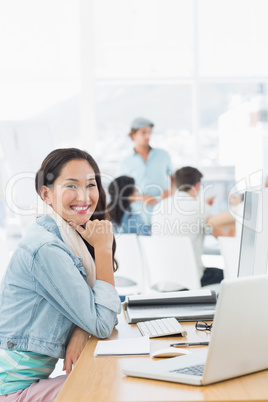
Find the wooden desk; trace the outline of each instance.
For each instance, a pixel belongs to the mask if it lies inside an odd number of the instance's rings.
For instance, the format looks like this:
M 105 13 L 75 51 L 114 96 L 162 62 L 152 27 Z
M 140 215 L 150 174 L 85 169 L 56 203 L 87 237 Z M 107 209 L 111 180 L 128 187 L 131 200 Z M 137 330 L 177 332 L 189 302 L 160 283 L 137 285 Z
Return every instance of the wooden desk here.
M 94 357 L 93 355 L 98 339 L 91 337 L 88 342 L 76 365 L 58 396 L 54 402 L 85 402 L 92 401 L 97 402 L 138 401 L 142 402 L 149 401 L 246 401 L 268 401 L 268 370 L 207 386 L 194 386 L 123 376 L 122 371 L 122 365 L 134 359 L 142 364 L 152 358 L 148 357 Z M 188 333 L 187 338 L 165 337 L 151 340 L 151 352 L 161 348 L 168 347 L 171 342 L 180 340 L 199 341 L 209 340 L 210 334 L 195 330 L 193 323 L 181 323 Z M 128 325 L 123 313 L 119 318 L 119 324 L 109 339 L 115 339 L 140 336 L 140 333 L 136 325 Z M 193 352 L 200 349 L 191 348 Z

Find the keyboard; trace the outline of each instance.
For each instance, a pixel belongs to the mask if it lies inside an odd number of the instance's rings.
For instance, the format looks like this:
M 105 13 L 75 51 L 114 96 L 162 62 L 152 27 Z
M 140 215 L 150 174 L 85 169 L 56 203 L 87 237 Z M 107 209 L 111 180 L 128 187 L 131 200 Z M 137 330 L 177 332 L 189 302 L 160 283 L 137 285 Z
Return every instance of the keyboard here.
M 172 372 L 180 373 L 190 375 L 202 376 L 203 374 L 205 365 L 204 364 L 200 364 L 202 365 L 191 366 L 178 369 L 169 371 Z
M 187 333 L 183 328 L 176 318 L 172 317 L 168 318 L 158 319 L 148 321 L 140 322 L 136 323 L 140 331 L 143 336 L 149 336 L 149 338 L 166 336 L 170 335 L 181 334 L 181 335 L 186 337 Z

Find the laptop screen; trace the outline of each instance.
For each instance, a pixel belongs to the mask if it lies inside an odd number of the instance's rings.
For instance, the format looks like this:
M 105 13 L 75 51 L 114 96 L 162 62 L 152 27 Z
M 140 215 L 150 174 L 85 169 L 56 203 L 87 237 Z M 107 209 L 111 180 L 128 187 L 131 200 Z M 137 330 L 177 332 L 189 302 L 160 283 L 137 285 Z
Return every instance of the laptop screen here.
M 243 222 L 242 226 L 241 239 L 239 260 L 238 271 L 238 277 L 249 276 L 253 275 L 254 271 L 254 264 L 257 229 L 258 208 L 259 202 L 259 193 L 246 191 L 245 193 L 244 206 Z

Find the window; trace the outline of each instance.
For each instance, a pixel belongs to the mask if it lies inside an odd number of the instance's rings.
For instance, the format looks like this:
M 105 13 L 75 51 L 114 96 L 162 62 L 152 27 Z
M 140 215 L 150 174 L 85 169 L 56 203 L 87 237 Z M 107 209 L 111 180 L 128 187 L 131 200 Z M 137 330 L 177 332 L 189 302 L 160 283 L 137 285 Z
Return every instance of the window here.
M 262 137 L 267 131 L 268 104 L 267 100 L 268 68 L 268 58 L 265 44 L 268 33 L 268 28 L 265 20 L 268 9 L 267 0 L 229 0 L 225 1 L 201 0 L 163 0 L 131 1 L 117 0 L 111 3 L 107 0 L 95 1 L 95 62 L 97 130 L 99 138 L 97 145 L 97 154 L 103 163 L 103 150 L 109 150 L 104 157 L 109 159 L 109 169 L 116 171 L 119 161 L 129 150 L 131 143 L 127 138 L 130 122 L 137 116 L 148 117 L 156 123 L 151 145 L 165 148 L 170 152 L 175 169 L 188 163 L 205 169 L 214 166 L 226 166 L 226 173 L 232 164 L 237 171 L 248 173 L 261 167 L 263 150 Z M 242 153 L 237 153 L 237 145 L 241 140 L 243 133 L 247 151 L 258 144 L 259 157 L 243 160 Z M 229 119 L 227 133 L 225 132 L 226 122 L 231 113 L 236 117 Z

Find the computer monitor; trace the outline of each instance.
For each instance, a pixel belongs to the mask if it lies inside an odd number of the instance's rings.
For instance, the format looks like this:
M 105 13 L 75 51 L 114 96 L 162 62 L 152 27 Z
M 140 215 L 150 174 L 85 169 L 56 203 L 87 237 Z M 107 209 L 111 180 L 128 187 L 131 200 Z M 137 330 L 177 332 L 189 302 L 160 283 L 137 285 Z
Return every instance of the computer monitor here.
M 268 189 L 263 189 L 257 192 L 253 191 L 245 191 L 243 220 L 241 238 L 238 272 L 239 277 L 263 274 L 267 274 L 268 252 Z
M 253 275 L 262 275 L 268 273 L 268 188 L 263 188 L 260 193 L 260 197 L 258 207 L 258 213 L 257 226 L 255 246 L 254 262 L 254 266 Z
M 253 275 L 254 263 L 255 245 L 256 239 L 257 221 L 259 197 L 259 193 L 246 191 L 244 201 L 244 208 L 242 228 L 241 237 L 240 250 L 238 272 L 238 277 Z

